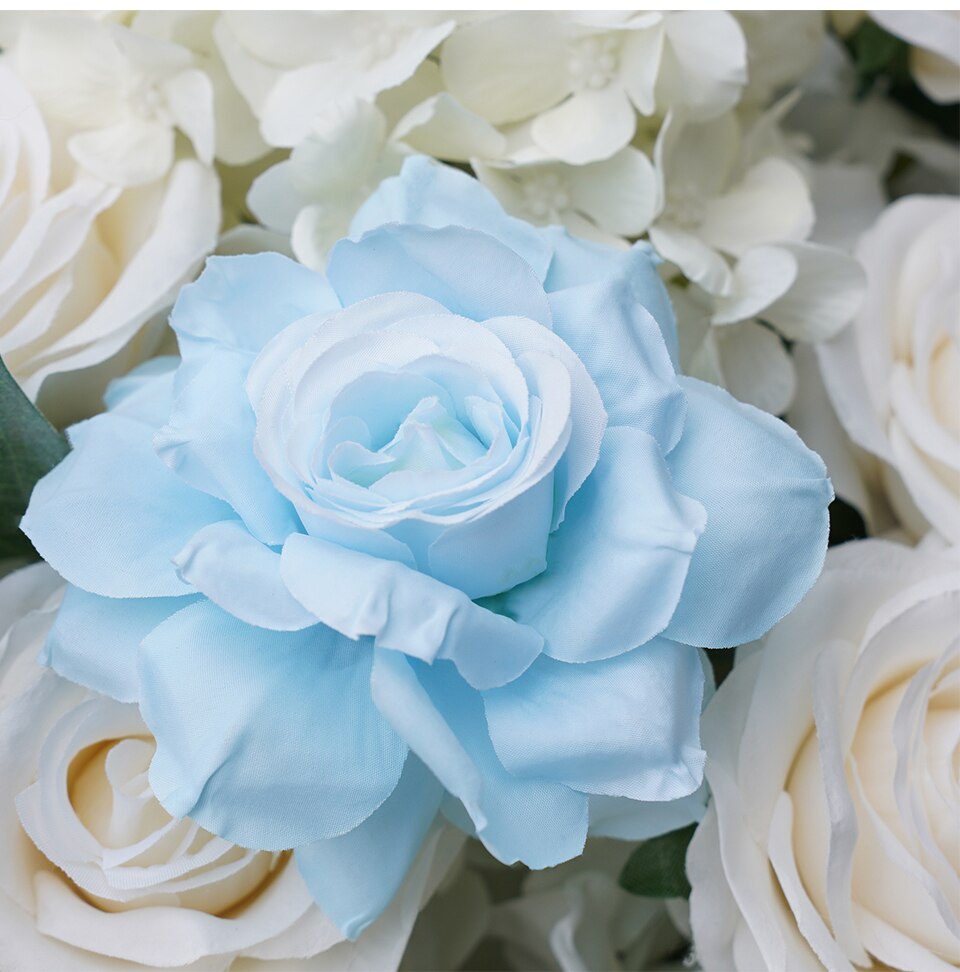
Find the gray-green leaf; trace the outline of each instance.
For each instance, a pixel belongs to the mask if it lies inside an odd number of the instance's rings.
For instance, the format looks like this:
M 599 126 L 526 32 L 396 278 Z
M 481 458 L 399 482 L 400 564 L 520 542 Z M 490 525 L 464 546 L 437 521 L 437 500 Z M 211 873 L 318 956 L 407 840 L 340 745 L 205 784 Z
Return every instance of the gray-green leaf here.
M 63 458 L 70 449 L 65 436 L 54 428 L 25 395 L 0 359 L 0 558 L 28 556 L 35 556 L 32 546 L 19 527 L 35 483 Z
M 619 882 L 622 887 L 635 895 L 647 897 L 688 897 L 691 889 L 685 870 L 685 860 L 688 845 L 696 829 L 696 824 L 682 828 L 643 842 L 630 855 L 620 875 Z

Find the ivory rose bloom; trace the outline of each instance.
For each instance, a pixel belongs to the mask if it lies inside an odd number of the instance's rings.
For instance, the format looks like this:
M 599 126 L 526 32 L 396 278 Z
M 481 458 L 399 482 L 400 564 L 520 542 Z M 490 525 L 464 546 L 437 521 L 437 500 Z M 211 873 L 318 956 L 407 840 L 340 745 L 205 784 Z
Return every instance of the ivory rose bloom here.
M 907 530 L 918 537 L 931 526 L 953 543 L 960 543 L 960 201 L 950 196 L 909 196 L 890 205 L 861 240 L 856 252 L 867 273 L 867 296 L 851 327 L 817 349 L 824 381 L 839 418 L 853 442 L 882 460 L 882 482 L 887 498 Z
M 957 732 L 960 725 L 960 559 L 955 551 L 915 549 L 880 541 L 862 541 L 832 549 L 820 580 L 795 612 L 772 631 L 760 648 L 739 661 L 706 710 L 703 726 L 712 803 L 689 848 L 686 868 L 692 885 L 691 914 L 697 956 L 704 970 L 820 969 L 886 968 L 945 972 L 960 963 L 960 951 Z
M 80 169 L 63 147 L 61 126 L 46 117 L 5 56 L 0 59 L 0 223 L 0 354 L 23 388 L 35 400 L 51 375 L 63 383 L 62 373 L 89 369 L 126 350 L 117 371 L 125 370 L 145 352 L 134 339 L 144 324 L 171 300 L 177 289 L 215 244 L 220 218 L 218 181 L 212 171 L 193 158 L 176 161 L 153 183 L 126 189 Z M 81 377 L 69 384 L 69 395 L 49 388 L 42 405 L 54 417 L 74 419 L 94 409 Z
M 64 590 L 63 581 L 43 563 L 5 577 L 0 583 L 0 765 L 4 783 L 0 817 L 0 840 L 5 864 L 0 877 L 0 952 L 6 972 L 133 969 L 182 966 L 226 970 L 240 957 L 258 960 L 257 968 L 281 970 L 309 957 L 311 969 L 395 969 L 422 901 L 442 877 L 461 841 L 452 830 L 437 831 L 426 845 L 394 905 L 356 943 L 348 943 L 314 903 L 289 853 L 247 850 L 209 833 L 190 819 L 171 819 L 152 794 L 146 771 L 156 746 L 135 705 L 123 704 L 84 689 L 36 663 Z

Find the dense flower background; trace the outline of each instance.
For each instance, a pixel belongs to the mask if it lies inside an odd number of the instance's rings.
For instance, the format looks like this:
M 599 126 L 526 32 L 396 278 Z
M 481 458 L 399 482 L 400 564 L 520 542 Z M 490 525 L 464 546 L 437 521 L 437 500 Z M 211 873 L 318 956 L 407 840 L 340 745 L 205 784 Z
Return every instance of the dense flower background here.
M 0 14 L 0 648 L 1 831 L 0 970 L 179 968 L 216 969 L 945 969 L 960 966 L 960 654 L 960 133 L 960 17 L 951 12 L 149 12 Z

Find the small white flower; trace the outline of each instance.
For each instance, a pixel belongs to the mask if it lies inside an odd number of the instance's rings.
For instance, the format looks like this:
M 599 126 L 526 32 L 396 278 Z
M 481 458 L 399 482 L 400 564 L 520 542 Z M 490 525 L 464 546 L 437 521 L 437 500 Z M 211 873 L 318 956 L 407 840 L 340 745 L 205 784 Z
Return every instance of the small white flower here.
M 652 165 L 646 155 L 632 147 L 626 147 L 607 160 L 574 167 L 563 163 L 536 163 L 527 165 L 487 164 L 475 158 L 472 165 L 478 177 L 497 197 L 508 212 L 536 225 L 556 224 L 566 226 L 574 235 L 614 245 L 623 245 L 622 237 L 638 237 L 646 230 L 659 208 L 659 183 Z
M 663 209 L 648 234 L 659 254 L 679 267 L 687 277 L 711 293 L 728 297 L 734 290 L 734 276 L 727 257 L 742 257 L 753 248 L 765 244 L 803 241 L 809 234 L 815 220 L 808 187 L 799 169 L 784 157 L 751 151 L 756 140 L 743 133 L 735 115 L 729 113 L 706 123 L 691 123 L 677 116 L 667 118 L 657 139 L 653 159 L 665 186 Z
M 214 40 L 213 33 L 219 14 L 209 11 L 174 11 L 151 10 L 136 12 L 131 25 L 136 32 L 168 42 L 177 43 L 191 52 L 197 65 L 209 79 L 212 89 L 215 135 L 214 156 L 230 166 L 245 165 L 258 159 L 268 151 L 268 147 L 260 136 L 258 123 L 230 76 Z
M 386 118 L 376 106 L 365 101 L 354 100 L 334 103 L 314 121 L 314 129 L 292 152 L 289 158 L 270 168 L 254 181 L 248 197 L 248 205 L 256 217 L 269 229 L 291 233 L 293 251 L 299 261 L 314 269 L 323 269 L 330 246 L 347 234 L 351 218 L 384 178 L 398 173 L 407 152 L 402 146 L 388 141 Z
M 46 117 L 67 129 L 67 149 L 75 161 L 97 179 L 122 186 L 140 186 L 161 179 L 174 164 L 175 128 L 188 136 L 201 163 L 212 162 L 214 142 L 212 86 L 207 76 L 195 66 L 191 53 L 179 45 L 149 37 L 122 26 L 77 15 L 29 17 L 22 23 L 10 57 Z
M 317 112 L 322 112 L 332 99 L 373 101 L 378 93 L 405 82 L 454 27 L 453 20 L 434 13 L 389 12 L 229 12 L 220 17 L 214 29 L 215 40 L 228 72 L 260 122 L 262 135 L 269 145 L 293 148 L 311 133 Z
M 696 118 L 712 117 L 735 105 L 746 78 L 746 53 L 742 33 L 733 17 L 723 11 L 673 13 L 639 12 L 633 14 L 505 13 L 462 26 L 445 41 L 441 54 L 441 66 L 447 89 L 461 104 L 499 127 L 532 120 L 528 134 L 544 157 L 579 166 L 609 158 L 630 143 L 635 131 L 637 110 L 644 115 L 676 109 Z

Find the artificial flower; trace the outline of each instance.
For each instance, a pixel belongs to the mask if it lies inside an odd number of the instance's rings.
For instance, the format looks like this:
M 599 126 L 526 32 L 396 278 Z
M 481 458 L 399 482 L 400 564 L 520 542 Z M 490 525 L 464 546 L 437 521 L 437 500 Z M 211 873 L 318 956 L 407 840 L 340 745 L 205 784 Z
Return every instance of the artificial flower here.
M 175 130 L 189 137 L 198 159 L 207 165 L 212 161 L 214 144 L 213 91 L 208 76 L 196 67 L 191 53 L 179 45 L 148 36 L 121 25 L 73 14 L 27 17 L 20 26 L 15 43 L 7 54 L 46 118 L 65 128 L 68 154 L 85 170 L 103 182 L 123 186 L 141 186 L 161 179 L 175 162 Z
M 259 122 L 262 135 L 268 145 L 293 148 L 311 133 L 317 111 L 323 111 L 333 99 L 373 101 L 380 92 L 402 84 L 453 29 L 454 20 L 432 12 L 398 12 L 293 11 L 275 12 L 232 11 L 221 14 L 214 28 L 214 38 L 227 70 Z
M 746 52 L 741 31 L 731 14 L 722 11 L 644 12 L 610 14 L 561 12 L 548 14 L 527 11 L 503 13 L 460 26 L 442 45 L 441 67 L 446 88 L 463 106 L 500 127 L 529 122 L 529 136 L 542 158 L 578 165 L 607 159 L 629 144 L 635 133 L 637 111 L 646 116 L 674 109 L 696 119 L 711 118 L 735 105 L 746 79 Z
M 663 258 L 677 265 L 686 277 L 712 294 L 727 296 L 734 292 L 734 276 L 728 257 L 740 257 L 762 245 L 795 243 L 807 238 L 815 221 L 808 188 L 801 171 L 787 158 L 767 153 L 762 143 L 745 130 L 735 114 L 729 113 L 707 122 L 693 123 L 680 116 L 668 117 L 657 136 L 653 160 L 664 184 L 664 206 L 649 232 L 650 241 Z
M 882 541 L 862 541 L 832 549 L 822 576 L 803 603 L 736 666 L 706 710 L 703 729 L 712 802 L 689 847 L 686 869 L 693 888 L 690 904 L 697 958 L 705 970 L 890 968 L 899 970 L 955 968 L 960 960 L 960 921 L 957 914 L 958 844 L 956 822 L 960 809 L 953 770 L 960 706 L 957 619 L 960 614 L 960 563 L 954 551 L 913 549 Z
M 148 779 L 163 807 L 237 843 L 261 849 L 292 848 L 317 903 L 352 937 L 386 908 L 441 809 L 501 859 L 542 869 L 580 853 L 592 815 L 610 816 L 606 801 L 672 801 L 698 790 L 703 765 L 697 732 L 704 677 L 696 646 L 729 646 L 757 637 L 791 609 L 820 572 L 832 491 L 821 462 L 784 424 L 707 384 L 677 376 L 673 315 L 647 245 L 620 252 L 513 220 L 475 179 L 415 156 L 368 200 L 328 261 L 326 277 L 276 255 L 212 259 L 198 281 L 183 290 L 171 318 L 183 360 L 156 360 L 112 387 L 108 413 L 71 428 L 72 454 L 37 485 L 22 526 L 43 556 L 71 583 L 54 627 L 50 660 L 56 671 L 123 701 L 136 701 L 157 743 Z
M 300 263 L 320 271 L 334 243 L 345 236 L 356 213 L 384 178 L 398 173 L 403 160 L 411 151 L 388 138 L 387 120 L 383 112 L 371 102 L 355 99 L 335 102 L 315 116 L 311 132 L 293 150 L 288 158 L 269 168 L 254 180 L 246 202 L 256 218 L 269 229 L 289 234 L 293 251 Z
M 577 166 L 556 162 L 521 165 L 485 163 L 474 158 L 473 168 L 480 181 L 491 190 L 508 212 L 536 225 L 563 225 L 574 235 L 610 245 L 623 245 L 623 238 L 637 238 L 646 230 L 660 208 L 660 185 L 651 162 L 643 152 L 629 146 L 603 161 Z
M 910 196 L 891 204 L 861 241 L 856 252 L 866 271 L 868 285 L 865 303 L 849 329 L 817 348 L 823 379 L 840 420 L 853 442 L 881 460 L 879 485 L 904 526 L 915 538 L 924 534 L 930 525 L 954 543 L 960 542 L 960 337 L 958 330 L 958 302 L 960 298 L 960 202 L 949 196 Z
M 260 135 L 258 122 L 230 76 L 213 36 L 219 14 L 213 11 L 146 10 L 137 12 L 132 20 L 131 27 L 135 32 L 176 44 L 191 52 L 196 65 L 208 79 L 211 87 L 214 130 L 213 154 L 219 160 L 231 166 L 248 165 L 267 153 L 268 147 Z
M 389 969 L 397 966 L 421 904 L 445 874 L 462 840 L 453 830 L 439 831 L 428 841 L 391 908 L 354 943 L 346 941 L 330 920 L 316 907 L 289 853 L 247 850 L 211 834 L 190 819 L 174 819 L 156 802 L 146 772 L 156 745 L 136 706 L 117 702 L 67 681 L 36 662 L 63 595 L 64 582 L 46 564 L 37 564 L 0 580 L 0 761 L 5 795 L 0 810 L 0 835 L 6 863 L 0 881 L 0 949 L 8 972 L 28 972 L 37 968 L 98 971 L 185 967 L 225 970 L 254 959 L 259 969 L 287 969 L 307 960 L 311 969 Z
M 8 367 L 31 398 L 36 399 L 45 383 L 42 405 L 57 420 L 74 420 L 93 411 L 106 377 L 90 370 L 99 365 L 120 374 L 150 351 L 152 335 L 141 329 L 171 298 L 215 244 L 219 220 L 218 183 L 211 170 L 192 158 L 175 162 L 167 175 L 150 185 L 124 189 L 84 173 L 64 150 L 60 127 L 45 117 L 5 55 L 0 61 L 0 98 L 6 109 L 0 123 L 4 146 L 0 199 L 3 251 L 0 255 L 0 350 Z

